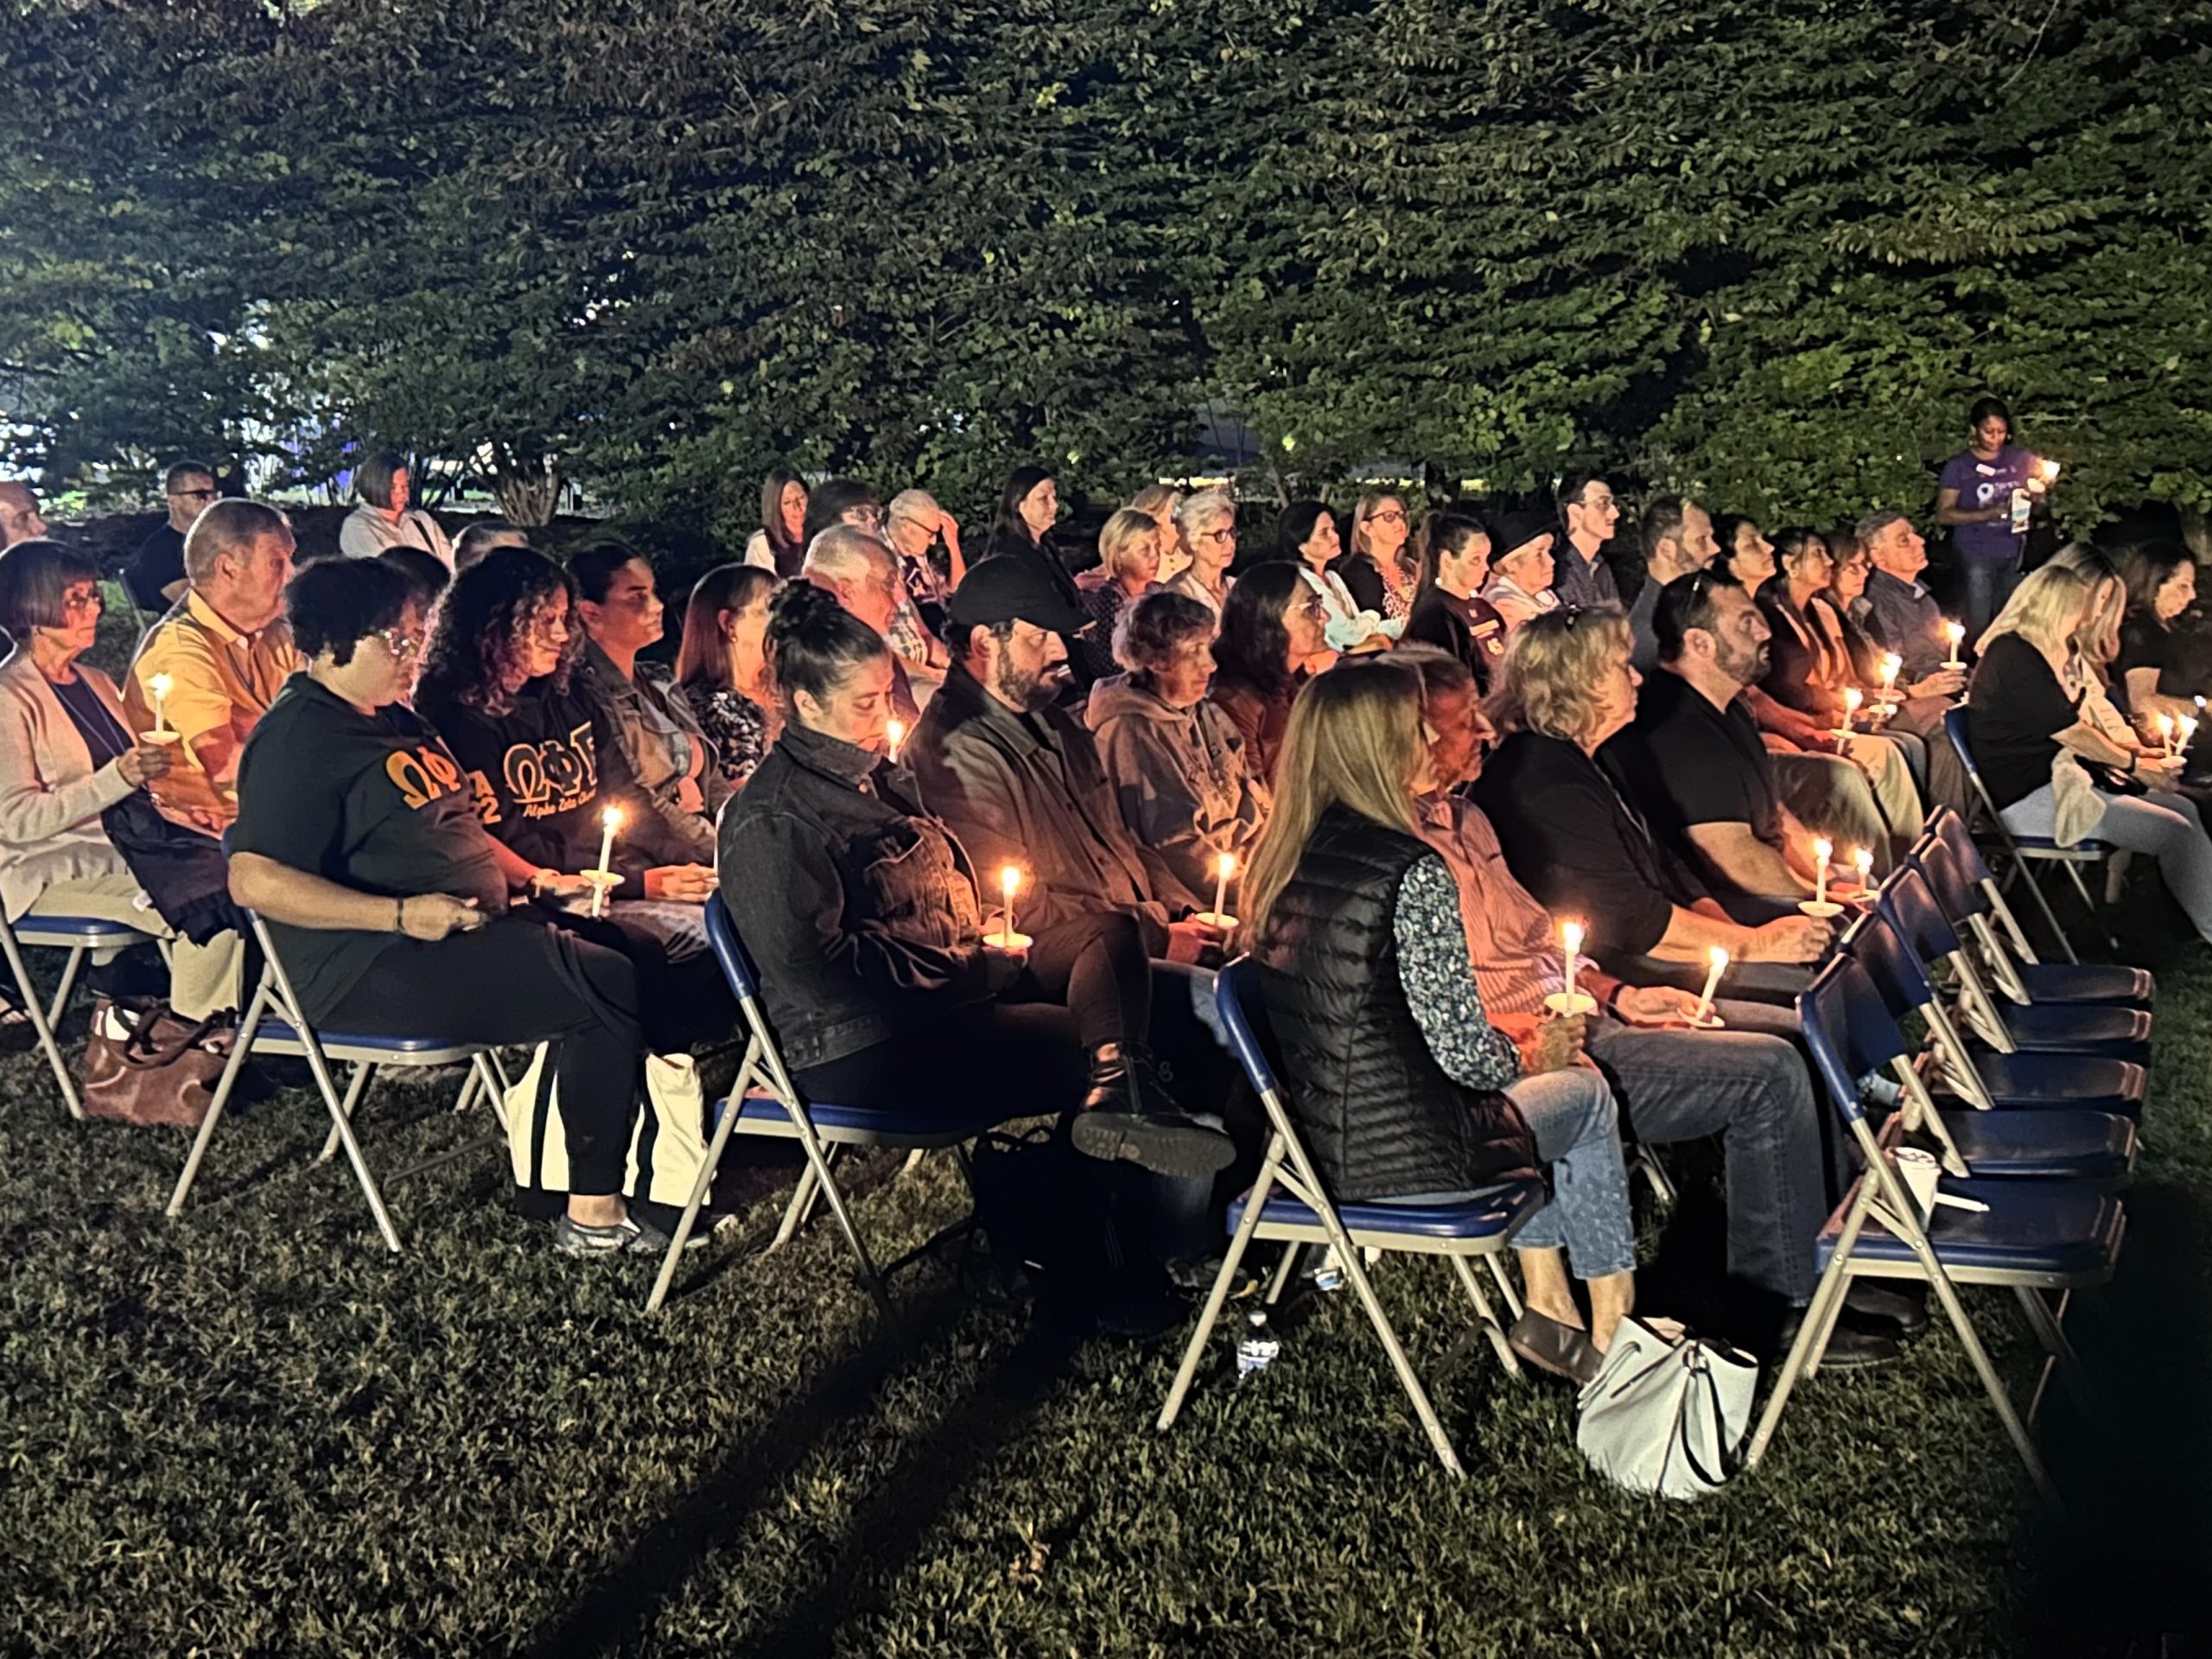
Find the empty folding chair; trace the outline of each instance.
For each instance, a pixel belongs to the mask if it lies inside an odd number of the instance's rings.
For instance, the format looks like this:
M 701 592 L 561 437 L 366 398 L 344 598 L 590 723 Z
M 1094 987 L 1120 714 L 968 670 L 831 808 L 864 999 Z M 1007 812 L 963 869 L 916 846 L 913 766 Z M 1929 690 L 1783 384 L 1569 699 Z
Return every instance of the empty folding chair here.
M 1929 817 L 1928 833 L 1915 856 L 1949 918 L 1974 935 L 1998 986 L 2014 1001 L 2023 1003 L 2123 1003 L 2149 1010 L 2155 998 L 2156 982 L 2149 970 L 2117 963 L 2044 963 L 2039 960 L 1961 816 L 1941 807 Z
M 1996 993 L 1965 941 L 1945 914 L 1921 868 L 1909 859 L 1884 883 L 1878 901 L 1883 913 L 1923 963 L 1951 971 L 1956 995 L 1952 1012 L 1967 1031 L 1969 1048 L 2007 1054 L 2018 1052 L 2094 1053 L 2147 1063 L 2153 1022 L 2148 1012 L 2119 1004 L 2012 1004 Z
M 1845 933 L 1844 948 L 1867 969 L 1892 1019 L 1918 1012 L 1929 1027 L 1923 1074 L 1934 1095 L 1953 1096 L 1976 1109 L 2069 1109 L 2117 1114 L 2134 1120 L 2141 1110 L 2147 1076 L 2143 1066 L 2133 1061 L 2098 1056 L 1995 1053 L 1970 1047 L 1928 980 L 1926 968 L 1878 909 L 1861 918 Z
M 0 954 L 3 954 L 16 995 L 54 1077 L 70 1116 L 80 1119 L 85 1116 L 81 1102 L 56 1033 L 87 955 L 95 950 L 128 948 L 149 943 L 149 935 L 125 924 L 99 918 L 27 914 L 11 925 L 0 915 Z M 60 982 L 50 1001 L 43 1002 L 22 952 L 24 947 L 58 949 L 67 952 Z
M 1157 1421 L 1159 1431 L 1169 1429 L 1179 1414 L 1245 1254 L 1255 1241 L 1331 1244 L 1440 1460 L 1455 1478 L 1465 1474 L 1458 1455 L 1374 1290 L 1361 1251 L 1446 1255 L 1452 1261 L 1486 1336 L 1509 1374 L 1518 1376 L 1520 1369 L 1471 1263 L 1477 1256 L 1496 1261 L 1523 1223 L 1546 1200 L 1542 1183 L 1534 1180 L 1505 1183 L 1456 1203 L 1414 1206 L 1381 1203 L 1337 1204 L 1329 1197 L 1297 1132 L 1263 1043 L 1257 991 L 1248 959 L 1223 969 L 1215 986 L 1217 1005 L 1240 1064 L 1262 1103 L 1272 1132 L 1255 1185 L 1230 1211 L 1231 1242 Z
M 2117 946 L 2100 918 L 2100 912 L 2082 873 L 2083 865 L 2101 866 L 2119 850 L 2110 843 L 2089 838 L 2069 846 L 2048 836 L 2016 836 L 2004 823 L 1971 753 L 1967 710 L 1962 706 L 1946 712 L 1943 728 L 1968 779 L 1977 817 L 1992 849 L 2007 862 L 2004 886 L 2018 875 L 2070 963 L 2080 961 L 2069 938 L 2033 873 L 2033 864 L 2056 865 L 2064 872 L 2108 945 Z
M 454 1109 L 465 1110 L 480 1089 L 495 1118 L 499 1118 L 505 1081 L 491 1048 L 483 1044 L 316 1029 L 302 1017 L 295 992 L 267 928 L 257 913 L 246 915 L 264 963 L 230 1054 L 165 1213 L 173 1219 L 180 1214 L 244 1065 L 253 1056 L 304 1058 L 331 1117 L 332 1128 L 318 1161 L 326 1161 L 342 1145 L 388 1250 L 400 1251 L 400 1239 L 352 1128 L 352 1117 L 379 1071 L 467 1065 L 468 1071 Z M 331 1068 L 336 1063 L 355 1068 L 341 1096 Z
M 1795 1343 L 1782 1365 L 1745 1457 L 1747 1468 L 1763 1458 L 1799 1379 L 1815 1372 L 1853 1278 L 1923 1281 L 1931 1287 L 2033 1482 L 2046 1497 L 2055 1494 L 2029 1429 L 2053 1368 L 2085 1407 L 2089 1393 L 2062 1324 L 2065 1294 L 2107 1282 L 2115 1269 L 2126 1227 L 2120 1200 L 2089 1184 L 2066 1180 L 1955 1182 L 1949 1192 L 1964 1207 L 1937 1203 L 1923 1219 L 1907 1192 L 1890 1148 L 1879 1145 L 1861 1109 L 1857 1079 L 1890 1065 L 1904 1052 L 1904 1039 L 1864 966 L 1847 956 L 1829 963 L 1798 1002 L 1802 1027 L 1819 1079 L 1867 1163 L 1819 1236 L 1821 1277 Z M 2011 1287 L 2047 1357 L 2025 1417 L 2013 1403 L 1957 1293 L 1959 1286 Z M 2063 1298 L 2056 1309 L 2044 1299 L 2055 1291 Z
M 721 1104 L 709 1148 L 645 1307 L 651 1313 L 662 1306 L 728 1144 L 734 1134 L 798 1141 L 806 1161 L 772 1248 L 788 1241 L 818 1197 L 826 1200 L 859 1265 L 861 1279 L 880 1308 L 890 1306 L 881 1274 L 852 1218 L 849 1205 L 832 1169 L 830 1154 L 838 1147 L 893 1148 L 918 1152 L 951 1147 L 967 1175 L 963 1145 L 1007 1120 L 988 1103 L 977 1101 L 972 1116 L 950 1122 L 940 1109 L 913 1110 L 805 1101 L 791 1079 L 766 1015 L 757 973 L 720 894 L 710 896 L 704 909 L 707 936 L 747 1027 L 747 1049 L 730 1094 Z

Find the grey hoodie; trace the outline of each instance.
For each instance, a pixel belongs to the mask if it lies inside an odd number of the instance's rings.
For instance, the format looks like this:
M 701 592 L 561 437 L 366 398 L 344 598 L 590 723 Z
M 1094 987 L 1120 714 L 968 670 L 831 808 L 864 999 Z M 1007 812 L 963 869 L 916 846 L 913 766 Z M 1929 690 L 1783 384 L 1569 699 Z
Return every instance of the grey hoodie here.
M 1230 851 L 1243 861 L 1266 815 L 1265 786 L 1246 768 L 1243 740 L 1226 715 L 1209 701 L 1179 710 L 1122 674 L 1100 681 L 1092 689 L 1085 713 L 1120 815 L 1135 838 L 1159 858 L 1180 890 L 1156 894 L 1173 911 L 1212 909 L 1217 855 Z

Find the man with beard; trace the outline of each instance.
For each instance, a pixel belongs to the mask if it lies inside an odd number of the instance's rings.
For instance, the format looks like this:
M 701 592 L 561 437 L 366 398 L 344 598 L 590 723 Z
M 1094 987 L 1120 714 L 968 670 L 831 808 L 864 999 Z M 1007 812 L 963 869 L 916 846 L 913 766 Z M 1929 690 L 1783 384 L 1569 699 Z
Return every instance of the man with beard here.
M 1172 912 L 1157 897 L 1168 871 L 1154 849 L 1140 846 L 1126 828 L 1092 738 L 1079 720 L 1056 704 L 1068 675 L 1065 639 L 1088 621 L 1032 560 L 1001 557 L 973 565 L 947 605 L 946 642 L 953 658 L 945 683 L 924 712 L 904 752 L 927 808 L 950 829 L 976 870 L 987 906 L 1002 894 L 1005 872 L 1015 872 L 1014 925 L 1042 947 L 1120 918 L 1135 923 L 1161 995 L 1127 987 L 1131 1003 L 1150 998 L 1152 1045 L 1176 1064 L 1192 1101 L 1203 1097 L 1206 1018 L 1211 1014 L 1211 975 L 1166 976 L 1161 962 L 1194 965 L 1222 941 L 1217 929 Z M 1138 1091 L 1137 1131 L 1185 1145 L 1189 1129 L 1154 1076 L 1150 1051 L 1136 1044 L 1092 1056 L 1094 1089 L 1106 1085 L 1126 1065 Z M 1131 1120 L 1085 1113 L 1074 1127 L 1077 1148 L 1096 1157 L 1135 1159 L 1137 1138 L 1099 1145 L 1098 1136 L 1124 1136 Z M 1112 971 L 1129 971 L 1117 955 Z
M 1769 664 L 1770 626 L 1742 586 L 1725 573 L 1707 569 L 1677 577 L 1661 592 L 1653 613 L 1660 671 L 1642 689 L 1633 734 L 1622 734 L 1620 766 L 1643 812 L 1711 882 L 1715 897 L 1740 920 L 1755 920 L 1810 895 L 1815 885 L 1812 835 L 1785 805 L 1770 753 L 1741 694 L 1764 676 Z

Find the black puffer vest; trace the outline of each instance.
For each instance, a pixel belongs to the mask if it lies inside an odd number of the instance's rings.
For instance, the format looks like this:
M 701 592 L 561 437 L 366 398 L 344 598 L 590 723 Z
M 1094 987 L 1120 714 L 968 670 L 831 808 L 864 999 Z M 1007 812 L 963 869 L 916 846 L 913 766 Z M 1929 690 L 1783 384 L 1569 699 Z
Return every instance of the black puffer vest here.
M 1421 842 L 1338 807 L 1323 816 L 1254 950 L 1292 1115 L 1332 1198 L 1353 1201 L 1472 1188 L 1539 1173 L 1534 1141 L 1516 1107 L 1503 1094 L 1470 1090 L 1454 1082 L 1435 1061 L 1414 1019 L 1400 976 L 1393 919 L 1401 879 L 1416 861 L 1434 855 Z

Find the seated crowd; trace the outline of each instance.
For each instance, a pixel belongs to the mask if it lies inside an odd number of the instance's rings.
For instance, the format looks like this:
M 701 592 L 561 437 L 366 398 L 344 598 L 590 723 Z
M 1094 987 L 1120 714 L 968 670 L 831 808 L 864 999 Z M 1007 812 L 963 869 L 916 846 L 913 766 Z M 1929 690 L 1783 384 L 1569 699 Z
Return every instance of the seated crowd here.
M 1586 1381 L 1635 1300 L 1636 1252 L 1624 1147 L 1717 1139 L 1726 1211 L 1726 1282 L 1758 1341 L 1785 1337 L 1815 1289 L 1815 1238 L 1843 1184 L 1788 1001 L 1832 944 L 1834 923 L 1802 912 L 1816 887 L 1848 901 L 1918 833 L 1929 800 L 1964 803 L 1942 719 L 1966 685 L 1910 520 L 1882 512 L 1834 534 L 1720 518 L 1680 497 L 1644 506 L 1640 563 L 1613 563 L 1622 505 L 1603 477 L 1567 480 L 1554 514 L 1440 505 L 1414 524 L 1401 494 L 1290 504 L 1256 557 L 1240 559 L 1237 504 L 1224 491 L 1148 490 L 1106 520 L 1094 571 L 1070 571 L 1051 473 L 1016 468 L 972 563 L 953 519 L 928 493 L 771 473 L 758 536 L 686 594 L 671 669 L 657 662 L 668 615 L 649 556 L 601 537 L 556 563 L 509 525 L 474 525 L 455 542 L 411 500 L 403 461 L 364 462 L 338 556 L 295 568 L 289 523 L 186 461 L 165 477 L 170 519 L 131 565 L 131 593 L 156 609 L 121 689 L 85 662 L 102 614 L 99 568 L 53 540 L 22 486 L 1 485 L 0 619 L 16 646 L 0 672 L 0 898 L 10 919 L 41 912 L 111 917 L 171 947 L 170 1002 L 192 1019 L 240 1005 L 242 906 L 265 918 L 308 1018 L 358 1031 L 554 1046 L 569 1184 L 556 1243 L 571 1255 L 665 1249 L 622 1191 L 645 1058 L 728 1037 L 737 1010 L 707 944 L 703 904 L 719 893 L 759 969 L 766 1013 L 798 1089 L 819 1101 L 1062 1118 L 1076 1151 L 1227 1196 L 1256 1154 L 1211 999 L 1211 973 L 1236 950 L 1253 956 L 1300 1130 L 1338 1198 L 1425 1203 L 1541 1168 L 1551 1197 L 1516 1239 L 1527 1304 L 1509 1339 L 1533 1366 Z M 1968 721 L 1987 785 L 2014 830 L 2145 850 L 2200 932 L 2212 939 L 2212 840 L 2157 728 L 2190 709 L 2171 628 L 2194 594 L 2189 564 L 2145 554 L 2122 570 L 2077 547 L 2019 582 L 1977 642 Z M 1916 1313 L 1903 1299 L 1861 1286 L 1825 1363 L 1878 1363 Z M 1567 921 L 1588 926 L 1587 1014 L 1554 1014 Z M 1695 989 L 1716 947 L 1734 963 L 1716 1027 L 1694 1021 Z

